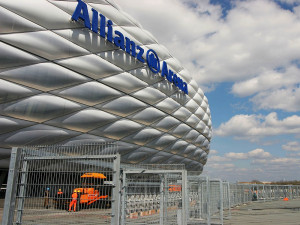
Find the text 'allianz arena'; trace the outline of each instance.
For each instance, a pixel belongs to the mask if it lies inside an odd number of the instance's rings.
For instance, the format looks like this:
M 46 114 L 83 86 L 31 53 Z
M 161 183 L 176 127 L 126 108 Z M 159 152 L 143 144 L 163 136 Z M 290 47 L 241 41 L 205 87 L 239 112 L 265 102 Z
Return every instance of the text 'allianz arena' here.
M 116 142 L 123 162 L 129 163 L 166 164 L 185 164 L 188 170 L 201 171 L 206 162 L 212 133 L 211 126 L 211 116 L 207 99 L 197 84 L 177 60 L 171 56 L 167 49 L 163 46 L 133 18 L 121 10 L 114 2 L 107 0 L 58 1 L 54 0 L 0 0 L 0 145 L 0 167 L 7 169 L 12 146 L 64 144 L 69 145 L 79 143 Z

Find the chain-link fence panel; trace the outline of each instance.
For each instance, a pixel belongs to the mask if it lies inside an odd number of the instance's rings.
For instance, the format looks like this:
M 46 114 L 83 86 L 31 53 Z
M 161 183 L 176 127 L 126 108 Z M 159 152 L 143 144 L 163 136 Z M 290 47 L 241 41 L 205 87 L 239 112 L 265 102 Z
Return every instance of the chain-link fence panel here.
M 171 225 L 175 224 L 184 225 L 186 224 L 186 183 L 185 179 L 186 175 L 186 171 L 166 170 L 148 170 L 144 169 L 140 170 L 134 169 L 136 170 L 124 170 L 123 173 L 122 198 L 122 210 L 121 223 L 122 225 L 129 224 L 136 224 L 140 225 L 144 224 Z
M 188 182 L 187 186 L 189 202 L 188 207 L 188 224 L 210 224 L 209 203 L 209 184 L 208 177 L 194 176 L 188 176 Z
M 222 181 L 217 179 L 212 179 L 214 180 L 209 180 L 209 189 L 210 195 L 209 193 L 210 198 L 209 205 L 210 208 L 211 224 L 223 224 L 223 183 Z
M 15 179 L 10 181 L 11 188 L 15 189 L 15 196 L 7 197 L 4 210 L 12 210 L 6 224 L 26 224 L 31 225 L 62 224 L 118 224 L 118 203 L 117 188 L 120 160 L 118 155 L 116 155 L 116 146 L 111 144 L 102 145 L 71 146 L 56 146 L 44 147 L 20 148 L 13 151 L 17 156 L 19 162 L 15 164 L 15 168 L 9 168 L 15 171 Z

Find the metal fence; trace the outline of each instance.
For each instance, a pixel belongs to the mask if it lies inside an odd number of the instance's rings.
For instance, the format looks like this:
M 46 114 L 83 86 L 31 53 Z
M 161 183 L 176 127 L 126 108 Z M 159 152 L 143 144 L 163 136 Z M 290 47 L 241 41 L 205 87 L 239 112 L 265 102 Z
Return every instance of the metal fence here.
M 118 224 L 119 214 L 119 196 L 118 198 L 119 186 L 120 158 L 116 150 L 116 146 L 112 144 L 98 145 L 70 146 L 34 147 L 30 148 L 14 148 L 12 151 L 10 170 L 4 210 L 2 224 L 28 224 L 32 225 L 37 224 L 92 224 Z
M 216 179 L 212 179 L 188 172 L 184 169 L 184 165 L 137 165 L 121 164 L 117 145 L 110 143 L 103 144 L 93 144 L 78 146 L 59 146 L 20 148 L 13 148 L 12 153 L 5 201 L 3 214 L 2 225 L 21 224 L 39 225 L 54 224 L 109 224 L 113 225 L 144 224 L 166 225 L 223 224 L 223 220 L 231 218 L 231 209 L 236 206 L 254 201 L 268 201 L 300 198 L 300 186 L 294 185 L 239 184 L 233 184 Z
M 140 169 L 124 170 L 123 173 L 122 198 L 122 214 L 121 225 L 130 224 L 155 224 L 164 225 L 171 224 L 169 225 L 177 224 L 182 225 L 186 224 L 186 208 L 187 202 L 183 202 L 186 200 L 186 170 L 170 170 L 154 169 L 151 170 L 147 169 Z

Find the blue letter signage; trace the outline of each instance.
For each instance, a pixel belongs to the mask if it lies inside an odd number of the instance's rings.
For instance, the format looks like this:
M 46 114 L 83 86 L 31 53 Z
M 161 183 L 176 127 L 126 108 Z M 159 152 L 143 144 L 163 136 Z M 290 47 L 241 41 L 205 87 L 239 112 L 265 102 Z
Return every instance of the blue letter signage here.
M 114 31 L 113 23 L 111 20 L 107 20 L 105 16 L 94 9 L 92 9 L 92 24 L 91 24 L 87 5 L 82 0 L 78 0 L 78 3 L 72 17 L 73 20 L 78 21 L 80 18 L 84 23 L 85 27 L 91 30 L 96 33 L 103 38 L 112 43 L 141 62 L 145 64 L 145 60 L 143 57 L 144 49 L 133 41 L 126 37 L 118 30 Z M 157 73 L 161 72 L 161 76 L 166 78 L 168 81 L 172 83 L 186 94 L 188 94 L 188 88 L 187 84 L 170 69 L 165 61 L 162 62 L 162 68 L 160 68 L 160 62 L 159 58 L 157 54 L 153 49 L 149 49 L 146 54 L 146 61 L 149 68 L 153 73 Z M 100 29 L 97 27 L 100 23 Z M 115 34 L 115 37 L 112 35 Z

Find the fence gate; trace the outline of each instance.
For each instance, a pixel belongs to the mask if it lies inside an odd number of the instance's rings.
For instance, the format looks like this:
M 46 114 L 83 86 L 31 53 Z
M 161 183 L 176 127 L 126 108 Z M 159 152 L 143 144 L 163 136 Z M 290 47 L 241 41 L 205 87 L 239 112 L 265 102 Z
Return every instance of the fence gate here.
M 119 199 L 118 195 L 120 188 L 119 182 L 120 158 L 116 150 L 116 146 L 112 144 L 97 145 L 67 146 L 34 147 L 30 148 L 13 148 L 12 152 L 8 182 L 3 216 L 2 225 L 21 224 L 35 225 L 58 224 L 82 224 L 86 225 L 103 224 L 119 224 Z
M 173 224 L 186 225 L 187 219 L 186 217 L 187 213 L 187 202 L 188 200 L 186 194 L 186 170 L 151 170 L 141 169 L 139 170 L 128 170 L 123 171 L 122 202 L 121 225 L 130 224 L 146 225 L 150 224 L 163 225 Z
M 188 207 L 189 211 L 188 218 L 188 224 L 206 224 L 210 225 L 209 197 L 209 182 L 208 177 L 194 176 L 188 176 L 188 183 L 187 187 L 189 199 L 189 203 Z

